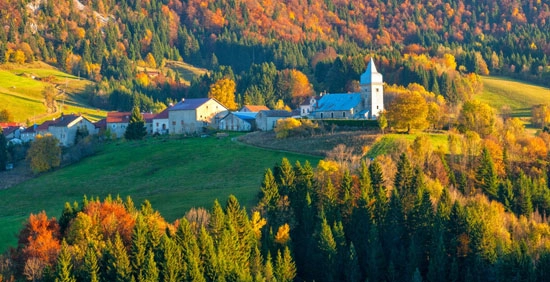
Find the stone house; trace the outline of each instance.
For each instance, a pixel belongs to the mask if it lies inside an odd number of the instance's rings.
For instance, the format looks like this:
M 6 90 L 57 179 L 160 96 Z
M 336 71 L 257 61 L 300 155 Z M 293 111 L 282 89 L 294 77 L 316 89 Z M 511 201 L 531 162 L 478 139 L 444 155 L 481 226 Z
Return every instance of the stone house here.
M 168 117 L 169 123 L 169 132 L 172 134 L 185 134 L 202 132 L 205 128 L 210 127 L 218 128 L 219 121 L 228 114 L 228 110 L 220 103 L 214 99 L 210 98 L 197 98 L 193 99 L 184 99 L 169 109 Z
M 156 115 L 152 120 L 152 130 L 153 134 L 168 134 L 169 132 L 169 127 L 168 129 L 169 121 L 169 108 L 166 108 L 166 109 Z
M 292 117 L 292 112 L 287 111 L 283 110 L 265 110 L 259 112 L 256 117 L 256 125 L 257 129 L 264 131 L 266 131 L 273 130 L 278 120 L 287 118 Z
M 219 128 L 220 130 L 239 131 L 251 131 L 256 129 L 256 120 L 257 112 L 232 112 L 225 117 L 220 121 Z
M 245 105 L 238 111 L 241 112 L 252 112 L 257 113 L 263 110 L 270 110 L 267 106 L 263 105 Z

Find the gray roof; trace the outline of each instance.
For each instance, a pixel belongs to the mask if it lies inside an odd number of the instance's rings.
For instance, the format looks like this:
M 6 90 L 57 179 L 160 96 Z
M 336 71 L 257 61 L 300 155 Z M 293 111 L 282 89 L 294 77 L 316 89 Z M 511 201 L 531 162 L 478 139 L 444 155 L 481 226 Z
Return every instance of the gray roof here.
M 321 99 L 317 103 L 317 108 L 313 112 L 339 111 L 348 111 L 352 109 L 357 107 L 361 103 L 362 99 L 361 98 L 361 94 L 357 93 L 353 93 L 347 94 L 340 93 L 338 94 L 327 94 L 321 97 Z
M 260 112 L 265 114 L 266 117 L 291 117 L 292 115 L 292 113 L 288 111 L 284 110 L 263 110 L 265 111 L 260 111 Z
M 192 98 L 188 99 L 184 99 L 169 109 L 169 111 L 180 110 L 194 110 L 201 106 L 203 104 L 207 102 L 211 98 Z

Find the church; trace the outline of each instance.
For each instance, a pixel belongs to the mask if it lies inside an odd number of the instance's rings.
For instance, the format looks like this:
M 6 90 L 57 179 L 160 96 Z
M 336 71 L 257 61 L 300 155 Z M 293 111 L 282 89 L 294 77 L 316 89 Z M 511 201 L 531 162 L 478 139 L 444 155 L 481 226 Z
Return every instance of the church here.
M 366 70 L 360 77 L 360 92 L 356 93 L 337 93 L 325 94 L 315 101 L 311 108 L 311 112 L 309 112 L 309 116 L 315 119 L 377 119 L 380 114 L 384 111 L 383 94 L 383 76 L 377 70 L 372 57 Z

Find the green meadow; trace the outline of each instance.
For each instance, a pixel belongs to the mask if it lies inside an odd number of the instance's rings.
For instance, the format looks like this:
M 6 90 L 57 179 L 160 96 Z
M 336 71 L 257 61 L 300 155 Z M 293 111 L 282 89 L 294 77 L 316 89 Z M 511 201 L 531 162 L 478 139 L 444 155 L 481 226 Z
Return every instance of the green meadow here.
M 482 93 L 475 98 L 490 105 L 498 111 L 499 113 L 504 106 L 509 106 L 512 112 L 512 115 L 516 117 L 531 117 L 531 107 L 534 105 L 546 103 L 550 103 L 550 89 L 543 87 L 503 77 L 484 76 L 482 79 L 484 88 Z
M 414 134 L 390 134 L 380 135 L 378 139 L 372 146 L 367 154 L 367 157 L 374 158 L 379 155 L 390 154 L 396 150 L 400 149 L 398 146 L 400 142 L 405 142 L 409 145 L 413 143 L 416 138 L 420 135 L 427 135 L 431 142 L 432 150 L 439 150 L 448 153 L 448 134 L 432 133 L 416 133 Z
M 40 176 L 5 190 L 0 190 L 0 239 L 0 253 L 17 244 L 16 234 L 30 214 L 45 210 L 49 216 L 59 218 L 65 202 L 81 201 L 84 195 L 103 198 L 108 195 L 124 197 L 131 196 L 137 206 L 147 198 L 164 218 L 170 221 L 183 217 L 187 210 L 193 207 L 204 207 L 209 209 L 217 198 L 223 205 L 230 194 L 234 194 L 243 206 L 251 208 L 255 205 L 265 170 L 280 162 L 283 157 L 287 157 L 293 165 L 298 159 L 302 164 L 308 159 L 314 167 L 320 158 L 253 147 L 232 141 L 231 137 L 220 139 L 214 137 L 200 138 L 181 138 L 175 139 L 163 137 L 136 142 L 116 141 L 102 146 L 97 154 L 70 166 Z
M 61 112 L 66 113 L 81 113 L 93 121 L 98 120 L 106 116 L 106 112 L 101 110 L 90 107 L 86 102 L 86 95 L 93 86 L 92 82 L 62 72 L 46 64 L 39 62 L 23 65 L 11 64 L 4 64 L 0 70 L 0 109 L 8 109 L 16 122 L 25 123 L 28 121 L 31 123 L 38 123 L 59 116 Z M 49 84 L 56 86 L 60 91 L 64 91 L 66 94 L 57 97 L 57 104 L 61 108 L 58 113 L 48 114 L 46 108 L 43 103 L 42 91 Z

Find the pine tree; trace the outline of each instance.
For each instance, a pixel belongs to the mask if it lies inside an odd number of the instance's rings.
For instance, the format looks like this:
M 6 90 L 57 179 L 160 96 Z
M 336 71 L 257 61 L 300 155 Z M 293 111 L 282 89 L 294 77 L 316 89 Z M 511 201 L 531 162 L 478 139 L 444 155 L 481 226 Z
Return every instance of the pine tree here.
M 147 227 L 142 214 L 138 214 L 133 230 L 132 235 L 132 241 L 130 259 L 131 257 L 131 263 L 133 270 L 134 279 L 139 280 L 142 276 L 144 270 L 143 266 L 146 261 L 147 249 Z
M 83 281 L 92 282 L 99 282 L 100 279 L 99 274 L 100 269 L 97 254 L 94 247 L 92 245 L 88 245 L 85 252 L 83 264 L 82 268 L 83 276 Z
M 277 281 L 288 282 L 293 281 L 296 275 L 296 267 L 291 255 L 288 245 L 284 250 L 283 254 L 282 256 L 280 250 L 278 251 L 276 261 L 276 269 L 275 276 L 277 279 Z
M 355 281 L 362 281 L 361 276 L 361 272 L 357 255 L 353 242 L 351 242 L 349 248 L 349 254 L 344 264 L 345 268 L 344 270 L 345 280 L 350 282 Z
M 181 254 L 180 249 L 171 238 L 164 234 L 161 240 L 160 248 L 162 253 L 162 258 L 159 263 L 160 273 L 159 277 L 165 282 L 174 282 L 181 281 Z
M 141 139 L 147 134 L 145 126 L 145 122 L 138 106 L 134 106 L 132 110 L 132 113 L 129 122 L 128 127 L 127 127 L 124 135 L 127 140 L 137 140 Z
M 337 256 L 337 245 L 332 232 L 331 228 L 327 222 L 327 218 L 323 218 L 321 226 L 318 237 L 319 260 L 321 263 L 318 267 L 325 270 L 325 275 L 326 279 L 330 281 L 336 279 L 335 275 L 338 270 L 334 268 L 336 262 Z
M 142 275 L 139 281 L 148 282 L 155 282 L 159 281 L 159 273 L 153 252 L 150 248 L 147 255 L 146 254 L 146 259 L 144 264 L 143 267 Z
M 485 146 L 482 151 L 481 156 L 480 164 L 477 170 L 476 177 L 477 182 L 479 186 L 482 190 L 489 198 L 493 199 L 497 199 L 498 185 L 498 177 L 495 166 L 489 151 Z
M 63 239 L 60 252 L 57 261 L 55 276 L 55 282 L 76 282 L 76 278 L 72 272 L 73 267 L 72 260 L 72 256 L 69 250 L 67 243 Z
M 106 274 L 105 278 L 110 281 L 123 282 L 128 282 L 132 280 L 132 271 L 130 263 L 126 249 L 119 234 L 117 232 L 114 239 L 114 242 L 109 241 L 106 248 L 105 255 L 105 268 Z

